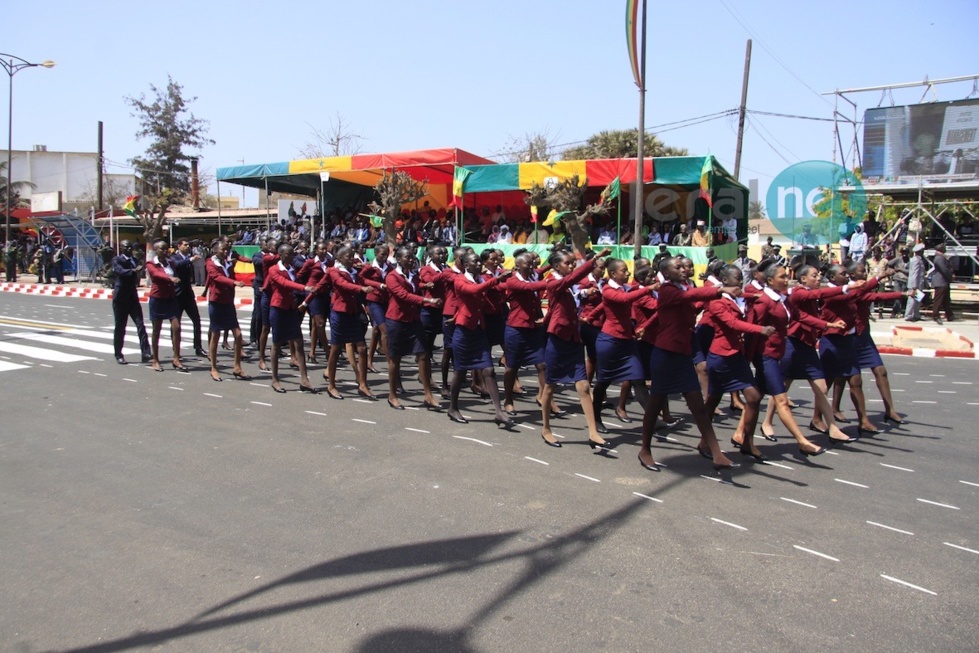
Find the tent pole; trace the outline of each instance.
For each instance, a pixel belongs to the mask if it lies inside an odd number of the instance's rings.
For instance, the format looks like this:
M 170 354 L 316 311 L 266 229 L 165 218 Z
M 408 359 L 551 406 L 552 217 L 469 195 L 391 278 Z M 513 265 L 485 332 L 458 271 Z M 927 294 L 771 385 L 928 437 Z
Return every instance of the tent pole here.
M 642 12 L 641 27 L 639 36 L 641 40 L 640 69 L 641 86 L 639 90 L 640 95 L 637 152 L 637 166 L 634 228 L 633 232 L 634 246 L 634 257 L 639 257 L 641 253 L 640 233 L 642 234 L 644 166 L 643 167 L 645 129 L 644 124 L 645 102 L 646 42 L 646 0 L 642 0 Z
M 267 231 L 271 231 L 270 222 L 270 212 L 269 197 L 268 180 L 267 175 L 264 179 L 266 199 L 266 223 Z
M 617 200 L 617 225 L 616 244 L 621 244 L 621 193 Z
M 220 182 L 219 180 L 215 183 L 217 184 L 218 214 L 218 236 L 221 237 L 221 224 L 222 218 L 221 214 L 220 187 Z

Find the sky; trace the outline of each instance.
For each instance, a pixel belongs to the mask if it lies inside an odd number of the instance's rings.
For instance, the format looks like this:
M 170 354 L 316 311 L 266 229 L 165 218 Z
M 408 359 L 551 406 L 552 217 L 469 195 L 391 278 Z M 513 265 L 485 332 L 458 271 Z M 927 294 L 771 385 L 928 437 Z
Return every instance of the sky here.
M 32 61 L 55 60 L 55 69 L 23 69 L 14 79 L 13 149 L 28 149 L 39 143 L 54 151 L 96 151 L 98 121 L 104 121 L 107 172 L 131 172 L 126 161 L 144 151 L 148 143 L 134 139 L 138 124 L 124 98 L 166 86 L 168 75 L 181 85 L 195 115 L 208 121 L 213 145 L 202 150 L 201 168 L 212 175 L 218 167 L 296 159 L 316 128 L 327 132 L 338 114 L 361 139 L 357 148 L 363 153 L 453 147 L 494 159 L 515 139 L 542 132 L 556 145 L 580 143 L 600 130 L 635 128 L 639 117 L 639 94 L 631 76 L 625 40 L 625 0 L 496 0 L 489 2 L 419 0 L 231 2 L 227 1 L 150 3 L 48 0 L 44 3 L 10 3 L 0 30 L 0 51 Z M 687 148 L 692 155 L 712 154 L 733 172 L 738 118 L 728 116 L 684 126 L 659 126 L 735 109 L 739 103 L 747 38 L 753 42 L 747 109 L 823 119 L 813 120 L 749 114 L 743 148 L 741 182 L 757 179 L 762 193 L 781 170 L 803 160 L 833 160 L 833 98 L 820 95 L 835 90 L 979 74 L 979 3 L 974 0 L 893 0 L 887 3 L 828 0 L 809 2 L 713 0 L 685 3 L 648 0 L 646 126 L 669 145 Z M 959 100 L 973 92 L 972 82 L 936 86 L 927 99 Z M 862 111 L 892 101 L 873 91 L 850 96 Z M 924 87 L 892 92 L 896 105 L 920 102 Z M 848 163 L 852 156 L 853 127 L 843 127 L 840 135 Z M 222 185 L 222 194 L 241 195 L 241 188 Z M 257 204 L 257 191 L 247 190 L 246 205 Z M 6 123 L 8 102 L 1 102 L 0 115 Z

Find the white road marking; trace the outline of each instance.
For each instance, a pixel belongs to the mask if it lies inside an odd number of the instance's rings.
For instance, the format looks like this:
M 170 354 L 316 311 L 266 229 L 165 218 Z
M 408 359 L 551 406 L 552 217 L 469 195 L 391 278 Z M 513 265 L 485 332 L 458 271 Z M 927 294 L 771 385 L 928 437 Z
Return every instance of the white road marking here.
M 933 382 L 934 381 L 920 380 L 916 380 L 915 383 L 922 384 L 932 384 Z
M 892 388 L 892 392 L 905 392 L 905 390 L 903 389 L 896 388 Z
M 938 391 L 939 394 L 957 394 L 957 392 L 955 391 Z
M 979 483 L 970 482 L 962 480 L 959 481 L 959 482 L 964 484 L 972 486 L 979 487 Z
M 911 404 L 937 404 L 937 401 L 921 400 L 912 400 Z
M 523 457 L 530 461 L 538 463 L 547 466 L 550 464 L 544 461 L 527 456 Z
M 123 378 L 122 380 L 127 382 L 131 382 L 135 383 L 139 382 L 135 379 L 127 378 Z
M 957 385 L 971 385 L 974 383 L 972 382 L 952 382 L 952 384 Z
M 203 393 L 204 396 L 207 396 L 215 398 L 223 398 L 222 395 L 219 395 L 211 393 Z
M 260 405 L 268 407 L 272 407 L 272 404 L 270 403 L 255 401 L 251 401 L 250 404 Z
M 521 428 L 527 429 L 530 430 L 536 430 L 535 427 L 517 423 L 515 425 Z
M 101 377 L 105 377 L 109 376 L 107 374 L 95 372 L 94 375 L 95 376 Z
M 718 523 L 729 526 L 742 531 L 747 531 L 747 528 L 736 524 L 711 517 L 711 520 Z
M 352 418 L 352 422 L 353 421 L 366 424 L 374 425 L 377 423 L 374 421 L 366 420 L 354 418 Z
M 258 387 L 262 387 L 264 388 L 269 386 L 266 384 L 252 382 L 248 385 L 250 385 Z
M 797 549 L 832 561 L 839 562 L 841 561 L 834 557 L 806 548 L 797 545 L 793 545 Z
M 374 402 L 369 400 L 363 399 L 359 399 L 355 398 L 351 401 L 368 404 L 376 403 Z
M 430 434 L 430 431 L 419 429 L 407 427 L 405 427 L 405 431 L 406 430 L 414 432 L 426 434 Z
M 770 466 L 774 466 L 789 470 L 793 470 L 794 468 L 790 466 L 781 463 L 777 463 L 769 460 L 762 463 L 762 464 Z
M 9 353 L 38 359 L 64 363 L 77 362 L 88 360 L 97 360 L 93 357 L 64 353 L 60 351 L 6 342 L 0 342 L 0 350 Z
M 909 373 L 891 372 L 892 375 L 899 376 L 908 376 L 911 374 Z
M 967 405 L 970 405 L 979 406 L 979 402 L 967 402 Z
M 913 532 L 903 530 L 867 520 L 866 522 L 867 524 L 908 535 L 914 535 Z
M 633 495 L 638 497 L 647 499 L 651 501 L 659 503 L 663 503 L 664 502 L 660 499 L 653 497 L 648 496 L 637 492 L 633 492 Z
M 305 412 L 308 414 L 325 417 L 328 416 L 324 413 L 314 411 L 306 410 Z
M 48 368 L 53 368 L 53 366 L 48 364 L 47 364 L 42 363 L 38 366 Z
M 584 475 L 579 473 L 575 473 L 575 475 L 584 479 L 592 481 L 598 483 L 602 482 L 598 479 Z
M 837 482 L 866 489 L 869 489 L 869 486 L 853 482 L 840 479 L 836 478 L 838 479 L 833 479 Z
M 930 377 L 936 377 L 943 378 L 946 376 L 943 374 L 929 374 Z
M 828 450 L 823 453 L 830 455 L 841 455 L 837 452 L 831 451 Z
M 920 502 L 941 507 L 957 510 L 960 508 L 951 505 L 918 498 L 916 500 Z
M 979 551 L 971 549 L 954 544 L 947 542 L 943 542 L 945 545 L 968 552 L 974 553 L 975 554 L 979 554 Z
M 15 337 L 46 344 L 72 348 L 98 353 L 109 354 L 114 354 L 114 345 L 108 344 L 90 342 L 73 338 L 28 332 L 23 333 L 11 334 Z
M 4 361 L 0 361 L 0 372 L 10 371 L 20 369 L 25 369 L 31 367 L 28 365 L 23 365 Z
M 811 508 L 813 509 L 817 509 L 817 506 L 802 502 L 788 498 L 780 497 L 781 500 L 788 502 L 805 507 Z
M 488 447 L 492 447 L 493 445 L 487 442 L 473 438 L 462 436 L 453 436 L 454 438 L 474 442 Z
M 184 391 L 184 388 L 173 386 L 168 386 L 169 389 L 179 391 Z
M 915 471 L 912 469 L 900 467 L 883 463 L 879 464 L 884 467 L 901 471 L 911 472 Z
M 907 582 L 884 574 L 879 575 L 885 579 L 894 582 L 932 595 L 937 597 L 937 593 L 927 589 L 912 584 Z
M 705 475 L 701 475 L 701 479 L 702 478 L 716 482 L 723 482 L 722 478 L 717 478 Z M 658 462 L 657 465 L 659 466 Z
M 78 370 L 78 373 L 87 374 L 88 374 L 91 372 L 83 370 Z

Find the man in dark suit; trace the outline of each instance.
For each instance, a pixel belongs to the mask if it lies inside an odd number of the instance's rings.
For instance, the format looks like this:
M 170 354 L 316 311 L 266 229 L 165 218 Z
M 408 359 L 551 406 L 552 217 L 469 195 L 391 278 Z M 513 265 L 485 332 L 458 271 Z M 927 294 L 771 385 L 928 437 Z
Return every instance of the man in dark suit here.
M 143 313 L 138 300 L 137 288 L 143 268 L 134 258 L 132 245 L 127 239 L 120 243 L 121 253 L 113 258 L 111 263 L 115 279 L 112 303 L 115 326 L 113 341 L 116 362 L 123 365 L 127 364 L 122 352 L 126 327 L 131 317 L 136 327 L 142 355 L 142 362 L 147 363 L 152 359 L 150 346 L 143 320 Z
M 169 257 L 169 263 L 176 277 L 180 280 L 176 287 L 176 297 L 182 313 L 186 313 L 193 324 L 193 335 L 195 354 L 199 357 L 207 358 L 208 354 L 202 347 L 201 319 L 193 287 L 194 275 L 194 264 L 201 256 L 192 253 L 190 241 L 184 237 L 177 241 L 176 251 Z
M 940 243 L 934 247 L 935 253 L 933 261 L 934 269 L 931 274 L 931 284 L 934 290 L 933 301 L 933 318 L 938 324 L 942 324 L 940 313 L 944 310 L 946 321 L 953 321 L 953 315 L 950 302 L 950 287 L 953 277 L 952 266 L 946 254 L 946 247 L 944 243 Z
M 263 263 L 263 259 L 267 250 L 267 241 L 263 239 L 260 243 L 260 247 L 252 257 L 252 262 L 254 269 L 254 276 L 252 281 L 253 293 L 253 308 L 249 332 L 249 341 L 246 345 L 253 344 L 257 344 L 263 327 L 263 317 L 261 308 L 262 294 L 262 289 L 265 279 Z

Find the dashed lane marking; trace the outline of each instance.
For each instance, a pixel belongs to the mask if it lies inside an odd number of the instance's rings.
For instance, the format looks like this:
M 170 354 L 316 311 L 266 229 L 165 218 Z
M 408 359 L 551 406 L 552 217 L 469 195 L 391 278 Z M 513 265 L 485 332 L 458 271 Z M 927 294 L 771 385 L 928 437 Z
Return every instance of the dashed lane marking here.
M 135 379 L 127 378 L 123 378 L 122 380 L 127 382 L 131 382 L 135 383 L 139 382 Z
M 920 502 L 928 504 L 955 510 L 959 510 L 959 508 L 955 506 L 941 503 L 919 498 L 915 499 Z
M 953 548 L 976 554 L 979 554 L 979 551 L 971 549 L 954 544 L 947 542 L 942 543 Z
M 972 482 L 961 480 L 958 482 L 968 485 L 972 486 L 979 487 L 979 483 Z
M 211 393 L 203 393 L 204 396 L 206 396 L 214 398 L 223 398 L 222 395 L 215 394 Z
M 933 382 L 934 381 L 920 380 L 916 380 L 915 383 L 922 384 L 932 384 Z
M 547 466 L 549 466 L 549 463 L 544 461 L 527 456 L 523 457 L 527 460 Z
M 360 403 L 371 404 L 376 402 L 373 401 L 364 399 L 360 399 L 354 398 L 352 401 Z
M 908 587 L 937 597 L 937 593 L 919 586 L 910 583 L 884 574 L 880 574 L 881 577 L 885 579 Z
M 743 531 L 749 530 L 745 527 L 729 522 L 715 518 L 711 517 L 711 520 L 718 523 Z
M 912 400 L 911 404 L 937 404 L 937 401 L 923 400 Z
M 184 388 L 173 386 L 168 386 L 169 389 L 179 391 L 184 391 Z
M 377 423 L 374 421 L 366 420 L 354 418 L 352 418 L 352 421 L 371 425 L 375 425 Z
M 868 520 L 866 523 L 875 526 L 896 532 L 909 535 L 914 535 L 914 533 L 912 532 L 896 528 Z
M 869 489 L 869 486 L 837 478 L 834 481 L 849 485 L 858 487 L 866 489 Z
M 407 427 L 405 427 L 405 430 L 424 434 L 430 434 L 430 431 L 419 429 Z
M 517 423 L 516 426 L 526 429 L 531 430 L 536 430 L 535 427 Z
M 264 387 L 262 388 L 269 387 L 265 384 L 253 382 L 252 382 L 248 384 L 253 386 L 260 387 Z
M 884 463 L 879 464 L 884 467 L 901 471 L 910 472 L 914 472 L 914 470 L 912 469 L 897 466 Z
M 832 561 L 836 562 L 840 562 L 839 559 L 820 552 L 796 545 L 793 545 L 795 549 Z
M 633 495 L 638 497 L 647 499 L 651 501 L 659 503 L 663 503 L 663 500 L 645 495 L 638 492 L 633 492 Z
M 957 391 L 938 391 L 939 394 L 957 394 Z
M 271 403 L 255 401 L 251 401 L 250 403 L 255 405 L 259 405 L 268 407 L 272 407 Z
M 598 483 L 602 482 L 598 479 L 578 473 L 575 473 L 575 475 L 581 478 Z
M 788 465 L 771 461 L 772 460 L 767 460 L 762 463 L 763 465 L 779 467 L 788 470 L 793 470 L 794 468 Z
M 799 501 L 790 498 L 780 497 L 781 500 L 798 505 L 809 508 L 813 509 L 817 509 L 817 506 Z
M 78 370 L 78 373 L 85 374 L 90 374 L 90 372 L 85 370 Z
M 457 436 L 457 435 L 453 438 L 474 442 L 488 447 L 492 447 L 493 445 L 487 442 L 473 438 L 462 436 Z
M 971 385 L 974 383 L 972 382 L 954 382 L 953 380 L 952 384 L 955 385 Z
M 315 411 L 306 410 L 305 412 L 312 415 L 325 417 L 328 416 L 324 413 L 319 412 Z
M 103 377 L 107 377 L 108 375 L 103 373 L 93 372 L 94 376 Z

